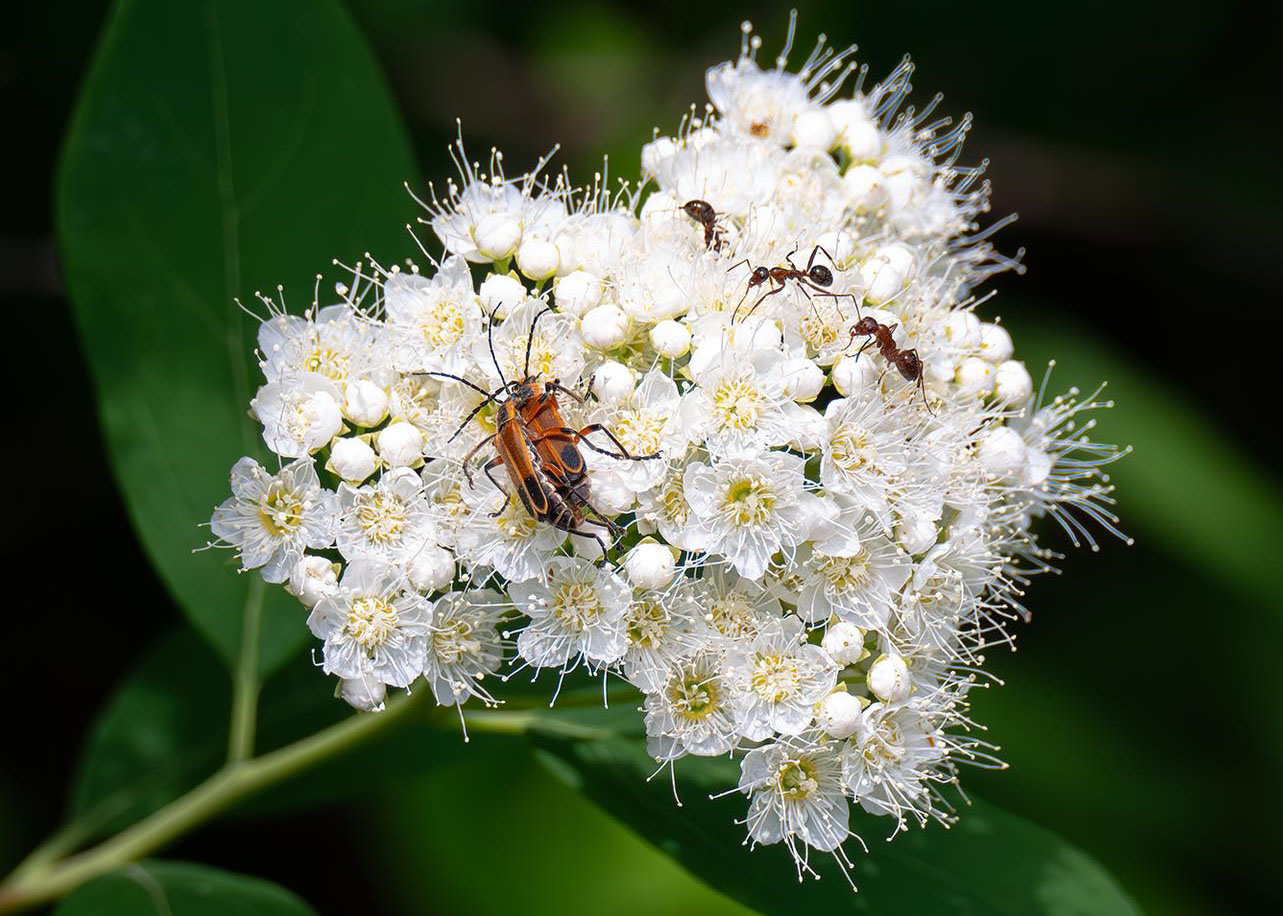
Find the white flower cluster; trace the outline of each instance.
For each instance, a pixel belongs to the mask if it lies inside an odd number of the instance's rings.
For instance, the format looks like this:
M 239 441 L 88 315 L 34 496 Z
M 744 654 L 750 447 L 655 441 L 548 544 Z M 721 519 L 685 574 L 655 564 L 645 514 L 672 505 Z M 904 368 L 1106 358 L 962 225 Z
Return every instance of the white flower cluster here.
M 535 171 L 509 180 L 496 153 L 486 173 L 457 149 L 462 179 L 424 206 L 446 253 L 431 273 L 358 264 L 335 304 L 296 317 L 274 306 L 258 337 L 265 383 L 250 404 L 280 470 L 244 458 L 232 469 L 232 497 L 215 511 L 211 529 L 269 582 L 281 582 L 309 608 L 322 664 L 354 707 L 378 709 L 387 691 L 424 679 L 442 705 L 496 701 L 491 691 L 504 666 L 609 675 L 625 679 L 641 691 L 649 751 L 666 765 L 686 755 L 736 755 L 752 841 L 787 844 L 804 871 L 809 848 L 842 855 L 851 804 L 904 825 L 952 818 L 940 789 L 964 762 L 996 766 L 966 709 L 987 646 L 1006 642 L 1028 574 L 1048 569 L 1052 554 L 1034 545 L 1030 522 L 1048 513 L 1093 546 L 1086 519 L 1115 531 L 1103 465 L 1121 453 L 1090 441 L 1075 415 L 1098 404 L 1067 397 L 1042 405 L 1005 329 L 976 315 L 975 285 L 1016 262 L 996 255 L 976 221 L 989 207 L 980 169 L 956 164 L 968 125 L 906 107 L 910 64 L 868 87 L 864 70 L 820 43 L 797 72 L 757 65 L 758 39 L 746 25 L 740 57 L 708 71 L 709 107 L 642 149 L 643 189 L 577 189 Z

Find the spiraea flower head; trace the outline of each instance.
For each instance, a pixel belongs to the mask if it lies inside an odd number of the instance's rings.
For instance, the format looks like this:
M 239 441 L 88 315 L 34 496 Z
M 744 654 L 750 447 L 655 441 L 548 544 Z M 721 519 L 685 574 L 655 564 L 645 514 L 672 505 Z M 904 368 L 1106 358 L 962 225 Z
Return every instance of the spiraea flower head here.
M 1051 569 L 1054 552 L 1037 544 L 1038 519 L 1050 515 L 1075 543 L 1097 544 L 1092 528 L 1119 533 L 1105 466 L 1126 452 L 1095 441 L 1087 414 L 1108 402 L 1038 393 L 1010 332 L 981 314 L 985 280 L 1020 263 L 995 251 L 984 167 L 960 159 L 970 121 L 911 107 L 907 59 L 881 81 L 823 40 L 796 66 L 792 20 L 783 50 L 768 62 L 759 37 L 746 24 L 738 57 L 707 71 L 708 100 L 639 151 L 643 182 L 611 185 L 604 169 L 582 188 L 543 161 L 514 176 L 497 150 L 478 162 L 453 143 L 459 178 L 417 197 L 435 242 L 416 236 L 430 264 L 385 267 L 367 255 L 335 288 L 338 298 L 295 315 L 270 298 L 257 343 L 263 382 L 249 406 L 273 460 L 241 459 L 210 527 L 241 563 L 298 596 L 337 694 L 360 711 L 380 710 L 388 690 L 419 686 L 459 711 L 503 702 L 505 678 L 551 669 L 555 689 L 582 675 L 632 687 L 653 758 L 679 776 L 688 756 L 732 755 L 741 765 L 742 820 L 751 844 L 783 843 L 806 874 L 811 850 L 833 854 L 844 867 L 853 818 L 881 817 L 893 834 L 907 823 L 952 819 L 960 764 L 999 765 L 976 737 L 968 703 L 990 646 L 1009 644 L 1031 574 Z

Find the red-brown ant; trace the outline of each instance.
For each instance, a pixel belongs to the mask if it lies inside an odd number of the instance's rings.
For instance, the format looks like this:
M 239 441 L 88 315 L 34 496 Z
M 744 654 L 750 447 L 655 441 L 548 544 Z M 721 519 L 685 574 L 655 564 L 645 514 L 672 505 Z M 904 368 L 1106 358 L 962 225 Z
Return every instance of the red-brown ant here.
M 692 219 L 704 228 L 704 241 L 707 249 L 720 252 L 725 243 L 724 236 L 724 230 L 716 226 L 718 215 L 712 205 L 706 201 L 699 199 L 693 199 L 684 203 L 681 209 Z
M 849 293 L 840 294 L 829 291 L 834 279 L 832 271 L 828 267 L 814 262 L 821 251 L 832 261 L 832 257 L 822 246 L 816 245 L 809 258 L 806 268 L 800 270 L 791 259 L 797 248 L 784 257 L 789 267 L 771 267 L 761 266 L 753 267 L 745 292 L 732 314 L 732 323 L 736 320 L 740 307 L 751 290 L 768 282 L 776 285 L 757 300 L 746 314 L 746 318 L 754 312 L 764 299 L 785 289 L 789 280 L 795 281 L 799 290 L 810 299 L 808 289 L 819 295 L 837 298 L 849 296 L 855 301 L 856 297 Z M 742 265 L 752 265 L 745 259 L 732 266 L 729 270 L 734 270 Z
M 871 345 L 877 346 L 888 365 L 894 365 L 905 380 L 916 383 L 928 411 L 934 415 L 926 396 L 925 390 L 923 364 L 916 348 L 910 349 L 900 349 L 894 341 L 893 333 L 898 325 L 888 326 L 879 322 L 873 316 L 866 316 L 859 319 L 850 332 L 851 343 L 858 336 L 870 337 L 856 354 L 856 360 Z

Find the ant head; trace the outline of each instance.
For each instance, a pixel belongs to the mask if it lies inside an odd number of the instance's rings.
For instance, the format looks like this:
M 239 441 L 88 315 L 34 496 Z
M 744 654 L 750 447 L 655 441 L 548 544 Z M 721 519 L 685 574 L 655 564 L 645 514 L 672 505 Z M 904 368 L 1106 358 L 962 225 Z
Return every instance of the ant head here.
M 830 269 L 826 266 L 817 264 L 810 267 L 807 274 L 809 281 L 817 285 L 827 287 L 831 285 L 833 281 L 833 275 Z
M 922 362 L 915 349 L 900 352 L 896 365 L 902 376 L 909 381 L 916 381 L 922 376 Z
M 758 266 L 753 271 L 752 276 L 749 282 L 749 286 L 755 286 L 767 282 L 770 278 L 770 269 L 765 266 Z
M 715 217 L 715 212 L 713 206 L 706 201 L 699 199 L 694 199 L 685 203 L 682 207 L 685 213 L 697 222 L 702 223 L 711 222 Z
M 856 335 L 867 336 L 874 334 L 879 326 L 878 321 L 871 316 L 866 316 L 859 319 L 851 332 Z

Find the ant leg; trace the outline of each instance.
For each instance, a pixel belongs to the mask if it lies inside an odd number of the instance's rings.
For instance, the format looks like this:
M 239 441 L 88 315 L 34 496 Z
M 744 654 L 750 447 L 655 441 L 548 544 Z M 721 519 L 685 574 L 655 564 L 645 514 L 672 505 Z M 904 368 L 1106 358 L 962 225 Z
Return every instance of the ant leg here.
M 489 513 L 490 517 L 497 517 L 502 514 L 509 504 L 511 497 L 507 490 L 494 478 L 491 472 L 493 468 L 503 463 L 502 458 L 497 456 L 485 465 L 483 469 L 488 478 L 500 492 L 504 494 L 504 500 L 499 509 L 495 512 Z
M 736 269 L 742 265 L 748 265 L 751 267 L 750 261 L 747 258 L 740 261 L 728 268 L 726 272 L 728 273 Z
M 812 266 L 816 255 L 818 252 L 822 252 L 828 258 L 835 268 L 837 267 L 835 259 L 832 256 L 823 246 L 817 244 L 813 250 L 809 262 L 808 260 L 807 271 Z
M 474 483 L 469 462 L 476 453 L 487 444 L 494 439 L 496 434 L 492 434 L 482 440 L 467 453 L 462 460 L 462 467 L 470 488 L 475 489 Z
M 796 264 L 792 260 L 792 256 L 797 253 L 798 249 L 795 243 L 795 247 L 785 257 L 786 262 L 788 263 L 793 270 L 797 270 Z
M 743 320 L 745 320 L 753 314 L 760 305 L 764 299 L 783 291 L 786 287 L 782 282 L 780 285 L 763 294 L 753 305 L 745 315 Z M 736 321 L 736 316 L 733 312 L 732 319 L 732 323 Z M 738 305 L 735 312 L 738 313 Z

